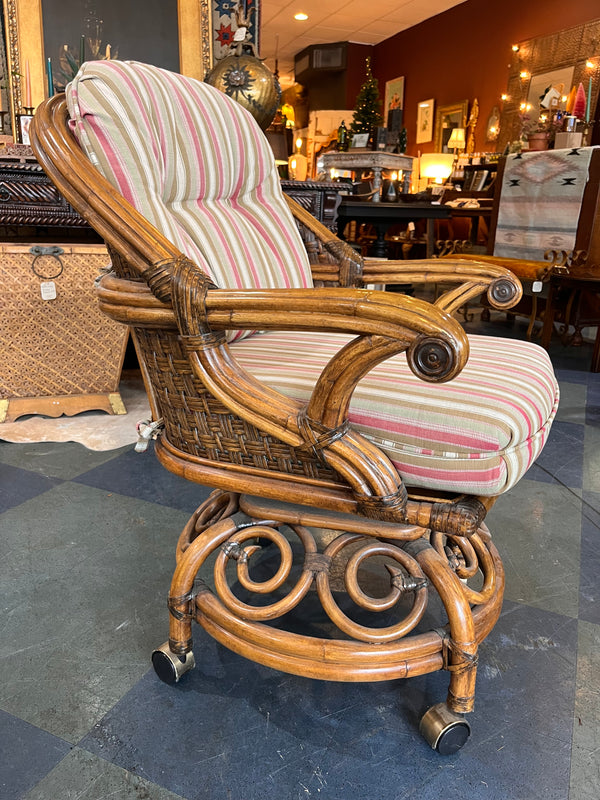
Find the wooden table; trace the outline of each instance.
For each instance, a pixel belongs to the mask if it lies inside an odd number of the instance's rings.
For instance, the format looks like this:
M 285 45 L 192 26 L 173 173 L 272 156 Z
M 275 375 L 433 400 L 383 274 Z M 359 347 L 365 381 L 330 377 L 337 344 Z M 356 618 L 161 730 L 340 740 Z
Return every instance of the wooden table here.
M 359 202 L 345 198 L 340 203 L 337 220 L 338 234 L 343 239 L 343 233 L 348 222 L 367 223 L 373 225 L 377 234 L 377 239 L 373 246 L 373 256 L 384 258 L 388 255 L 387 243 L 385 239 L 385 234 L 390 227 L 401 222 L 414 222 L 420 220 L 426 220 L 426 255 L 429 259 L 434 255 L 435 235 L 434 220 L 439 219 L 447 219 L 450 215 L 450 209 L 446 206 L 423 203 L 391 203 L 383 202 L 375 204 L 371 202 Z
M 377 204 L 380 200 L 380 193 L 382 182 L 382 173 L 384 169 L 402 173 L 402 192 L 409 192 L 414 158 L 405 154 L 399 154 L 382 151 L 375 151 L 359 148 L 354 148 L 346 152 L 329 152 L 320 156 L 325 170 L 336 169 L 354 171 L 361 171 L 368 170 L 373 172 L 373 188 L 375 192 L 372 202 Z

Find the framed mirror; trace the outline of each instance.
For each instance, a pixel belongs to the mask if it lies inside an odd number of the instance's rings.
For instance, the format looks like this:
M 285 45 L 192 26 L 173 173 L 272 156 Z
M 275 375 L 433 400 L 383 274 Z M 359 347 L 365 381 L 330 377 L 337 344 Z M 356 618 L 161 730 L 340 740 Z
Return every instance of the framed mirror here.
M 434 136 L 435 152 L 440 153 L 447 153 L 452 151 L 448 149 L 448 144 L 453 128 L 466 128 L 468 109 L 468 99 L 463 101 L 447 105 L 438 105 L 435 116 L 435 131 Z
M 2 0 L 4 42 L 6 55 L 5 79 L 0 82 L 0 96 L 6 100 L 6 118 L 10 120 L 10 130 L 14 137 L 19 129 L 19 119 L 27 106 L 35 107 L 48 96 L 48 56 L 53 61 L 60 56 L 54 52 L 46 53 L 45 43 L 55 40 L 52 50 L 66 44 L 77 62 L 80 58 L 81 37 L 86 36 L 85 57 L 90 59 L 95 52 L 87 39 L 92 37 L 93 22 L 90 18 L 94 15 L 101 21 L 113 19 L 118 15 L 119 58 L 135 58 L 134 39 L 138 39 L 136 32 L 136 19 L 139 27 L 139 7 L 129 10 L 129 5 L 118 0 L 100 0 L 80 2 L 76 0 Z M 170 43 L 178 52 L 178 67 L 180 72 L 190 77 L 201 79 L 212 66 L 213 51 L 212 0 L 171 0 L 172 28 L 176 35 L 176 44 Z M 101 58 L 106 56 L 106 42 L 102 37 L 96 49 Z M 155 47 L 165 49 L 166 43 L 161 41 L 162 31 L 156 31 Z M 76 40 L 57 43 L 57 37 L 69 37 Z M 67 22 L 71 17 L 76 28 L 72 32 Z M 133 17 L 132 25 L 127 25 L 127 17 Z M 2 53 L 0 48 L 0 70 L 2 70 Z M 77 12 L 70 14 L 71 5 Z M 57 69 L 52 62 L 52 74 Z M 49 22 L 45 27 L 44 18 Z
M 569 95 L 571 89 L 582 84 L 589 104 L 589 122 L 593 126 L 598 114 L 598 98 L 600 86 L 600 20 L 593 20 L 578 26 L 563 30 L 550 35 L 522 41 L 516 44 L 509 67 L 508 79 L 501 112 L 500 129 L 496 150 L 501 151 L 508 145 L 518 139 L 522 127 L 520 118 L 521 104 L 530 104 L 533 112 L 539 108 L 540 95 L 550 86 L 562 87 L 563 98 Z M 560 106 L 564 109 L 566 101 L 561 98 Z M 597 137 L 594 131 L 592 142 Z

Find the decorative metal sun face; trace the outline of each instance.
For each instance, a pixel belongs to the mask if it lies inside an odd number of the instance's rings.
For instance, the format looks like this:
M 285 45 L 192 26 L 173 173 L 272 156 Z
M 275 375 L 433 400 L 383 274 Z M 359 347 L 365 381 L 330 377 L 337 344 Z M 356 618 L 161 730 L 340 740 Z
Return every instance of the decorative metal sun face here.
M 273 118 L 280 102 L 281 92 L 277 78 L 270 71 L 261 60 L 251 54 L 227 56 L 216 65 L 205 80 L 247 109 L 255 118 L 264 131 Z
M 245 66 L 233 66 L 226 71 L 223 77 L 225 88 L 225 93 L 237 101 L 240 93 L 243 95 L 250 94 L 254 86 L 255 80 Z

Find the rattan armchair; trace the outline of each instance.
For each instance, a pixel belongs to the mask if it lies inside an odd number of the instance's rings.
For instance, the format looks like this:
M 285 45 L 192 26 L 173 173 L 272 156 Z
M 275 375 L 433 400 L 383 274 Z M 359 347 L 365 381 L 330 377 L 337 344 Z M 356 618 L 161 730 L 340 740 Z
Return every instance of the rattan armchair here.
M 86 64 L 67 93 L 72 120 L 64 97 L 54 97 L 37 109 L 31 136 L 38 161 L 68 200 L 106 240 L 112 257 L 112 271 L 102 278 L 97 296 L 106 314 L 131 327 L 153 414 L 157 457 L 168 470 L 215 490 L 190 519 L 177 544 L 177 563 L 169 595 L 169 640 L 152 655 L 158 676 L 172 684 L 194 665 L 191 624 L 195 621 L 226 647 L 267 666 L 312 678 L 345 681 L 377 681 L 448 670 L 448 697 L 425 712 L 421 726 L 429 744 L 443 754 L 458 750 L 470 734 L 464 714 L 473 710 L 478 647 L 500 615 L 504 582 L 502 564 L 483 519 L 498 495 L 519 479 L 544 444 L 557 404 L 556 382 L 544 351 L 529 343 L 469 339 L 450 313 L 482 290 L 498 307 L 507 307 L 521 295 L 518 281 L 505 269 L 458 261 L 366 263 L 296 204 L 282 197 L 268 149 L 249 114 L 211 87 L 143 64 L 105 62 Z M 373 283 L 439 282 L 442 277 L 455 286 L 435 303 L 364 288 Z M 286 630 L 286 615 L 302 616 L 302 602 L 317 595 L 329 630 L 320 637 Z M 446 610 L 433 626 L 424 622 L 429 599 L 435 593 Z M 265 552 L 279 555 L 276 571 L 260 579 L 257 569 Z M 174 107 L 192 118 L 186 135 L 169 127 Z M 385 591 L 364 588 L 364 571 L 372 577 L 381 561 Z M 190 201 L 180 198 L 182 184 L 199 180 L 204 192 Z M 496 418 L 508 438 L 501 453 L 491 431 Z M 199 163 L 179 169 L 189 150 L 196 152 Z M 212 558 L 212 588 L 202 578 Z M 273 279 L 275 262 L 284 266 Z

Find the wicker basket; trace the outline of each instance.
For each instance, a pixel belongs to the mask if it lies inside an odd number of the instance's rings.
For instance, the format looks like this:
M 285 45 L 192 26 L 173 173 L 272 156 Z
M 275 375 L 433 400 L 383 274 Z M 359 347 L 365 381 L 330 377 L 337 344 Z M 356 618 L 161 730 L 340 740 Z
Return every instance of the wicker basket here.
M 2 333 L 2 368 L 0 372 L 0 422 L 13 420 L 25 414 L 42 414 L 54 417 L 73 414 L 92 409 L 101 409 L 113 414 L 126 412 L 117 389 L 128 335 L 127 328 L 110 320 L 98 310 L 93 281 L 110 260 L 105 247 L 100 245 L 27 245 L 1 244 L 0 249 L 0 329 Z

